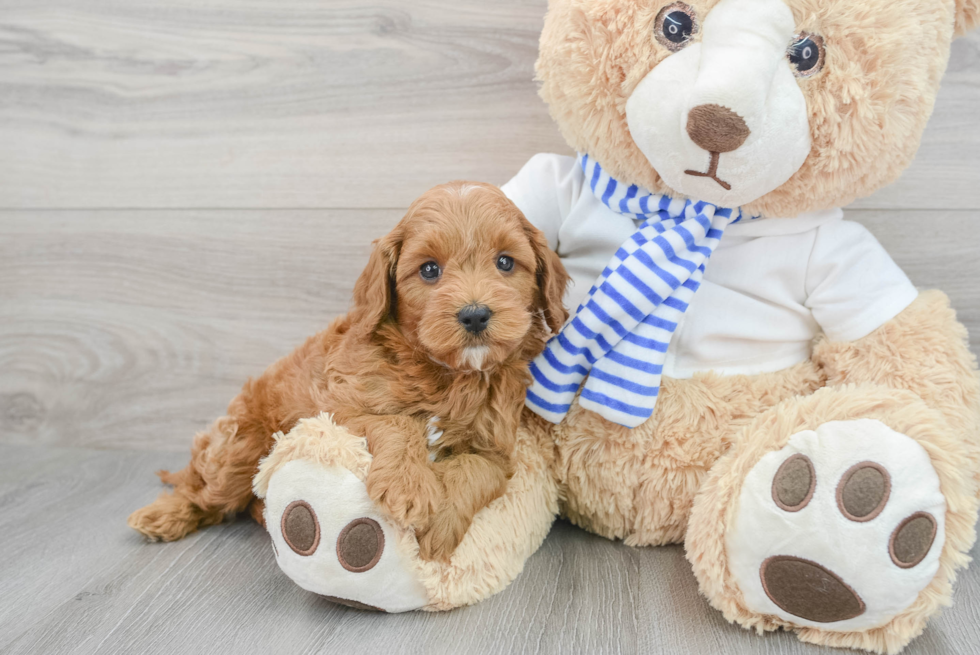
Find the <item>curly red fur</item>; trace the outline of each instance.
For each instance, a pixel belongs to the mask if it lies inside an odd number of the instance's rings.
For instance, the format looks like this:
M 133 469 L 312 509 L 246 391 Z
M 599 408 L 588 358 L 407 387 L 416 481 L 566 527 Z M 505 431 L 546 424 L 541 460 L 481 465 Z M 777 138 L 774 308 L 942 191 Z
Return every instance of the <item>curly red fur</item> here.
M 188 467 L 176 473 L 160 472 L 161 479 L 175 488 L 130 516 L 129 524 L 149 537 L 170 541 L 245 510 L 260 519 L 261 507 L 250 488 L 259 460 L 273 448 L 273 433 L 290 430 L 299 419 L 329 411 L 337 422 L 366 437 L 374 459 L 367 480 L 368 493 L 394 520 L 416 529 L 423 558 L 447 560 L 460 541 L 477 511 L 502 494 L 514 470 L 513 453 L 529 373 L 527 363 L 542 350 L 550 330 L 556 332 L 568 317 L 561 300 L 569 277 L 544 237 L 496 187 L 482 184 L 457 182 L 432 189 L 415 202 L 399 225 L 376 243 L 368 265 L 356 283 L 351 311 L 269 368 L 260 378 L 249 380 L 221 418 L 195 439 Z M 493 312 L 486 331 L 476 335 L 466 332 L 456 318 L 462 306 L 483 303 Z M 429 462 L 428 422 L 436 416 L 442 431 L 434 464 Z M 422 279 L 419 268 L 430 260 L 440 266 L 443 274 L 434 282 Z M 515 259 L 512 272 L 498 270 L 496 261 L 503 253 Z

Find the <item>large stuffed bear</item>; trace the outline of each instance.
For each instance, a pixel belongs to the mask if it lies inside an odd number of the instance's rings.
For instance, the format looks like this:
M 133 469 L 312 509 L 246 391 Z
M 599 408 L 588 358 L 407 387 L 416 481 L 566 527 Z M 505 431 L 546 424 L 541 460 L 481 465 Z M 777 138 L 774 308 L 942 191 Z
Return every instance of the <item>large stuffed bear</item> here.
M 980 20 L 977 0 L 896 0 L 870 3 L 815 0 L 551 0 L 537 67 L 543 98 L 577 157 L 536 155 L 503 190 L 548 237 L 574 280 L 565 299 L 573 317 L 535 362 L 518 449 L 520 464 L 506 494 L 481 512 L 449 564 L 419 560 L 412 527 L 392 523 L 367 497 L 363 481 L 371 462 L 363 441 L 323 416 L 305 420 L 279 441 L 255 481 L 281 568 L 301 586 L 346 603 L 390 611 L 449 608 L 477 601 L 507 586 L 541 542 L 558 512 L 592 532 L 636 546 L 683 543 L 703 593 L 728 619 L 755 630 L 794 629 L 804 641 L 892 652 L 900 650 L 951 596 L 951 585 L 974 540 L 980 488 L 980 383 L 963 328 L 940 291 L 917 291 L 865 228 L 844 220 L 840 207 L 893 181 L 911 161 L 929 116 L 954 37 Z

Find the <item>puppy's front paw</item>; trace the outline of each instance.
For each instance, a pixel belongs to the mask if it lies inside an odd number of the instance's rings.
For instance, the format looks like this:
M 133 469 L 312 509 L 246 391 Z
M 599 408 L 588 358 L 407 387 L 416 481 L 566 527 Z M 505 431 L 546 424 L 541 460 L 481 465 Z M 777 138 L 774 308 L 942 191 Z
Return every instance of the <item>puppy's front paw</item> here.
M 428 529 L 418 538 L 420 557 L 425 560 L 449 563 L 452 555 L 461 542 L 465 535 L 470 523 L 454 512 L 444 508 L 434 516 Z
M 437 510 L 439 495 L 439 484 L 433 472 L 426 468 L 395 467 L 377 466 L 377 460 L 369 472 L 366 481 L 367 490 L 370 497 L 386 514 L 403 527 L 426 528 L 432 515 Z

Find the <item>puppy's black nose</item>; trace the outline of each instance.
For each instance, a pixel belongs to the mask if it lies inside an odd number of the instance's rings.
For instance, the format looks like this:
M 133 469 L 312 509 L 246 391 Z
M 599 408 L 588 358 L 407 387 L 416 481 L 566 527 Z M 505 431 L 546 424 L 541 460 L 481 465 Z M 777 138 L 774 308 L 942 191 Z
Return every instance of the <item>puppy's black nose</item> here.
M 467 306 L 460 310 L 457 316 L 459 323 L 469 332 L 477 335 L 486 329 L 489 323 L 492 313 L 489 307 L 482 305 L 473 304 Z

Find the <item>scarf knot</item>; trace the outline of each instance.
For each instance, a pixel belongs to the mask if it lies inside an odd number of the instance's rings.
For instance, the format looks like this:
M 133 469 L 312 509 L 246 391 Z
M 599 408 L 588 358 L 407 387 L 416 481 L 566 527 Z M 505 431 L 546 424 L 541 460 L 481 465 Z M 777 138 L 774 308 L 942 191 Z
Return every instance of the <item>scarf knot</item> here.
M 632 428 L 642 424 L 652 415 L 660 388 L 660 382 L 669 342 L 702 281 L 707 262 L 728 226 L 745 218 L 740 209 L 719 208 L 709 203 L 672 198 L 618 182 L 586 155 L 580 155 L 580 162 L 589 188 L 608 208 L 639 221 L 636 232 L 618 249 L 566 326 L 548 342 L 545 349 L 530 365 L 533 380 L 526 397 L 526 406 L 551 422 L 559 423 L 568 411 L 584 379 L 579 404 L 613 422 Z

